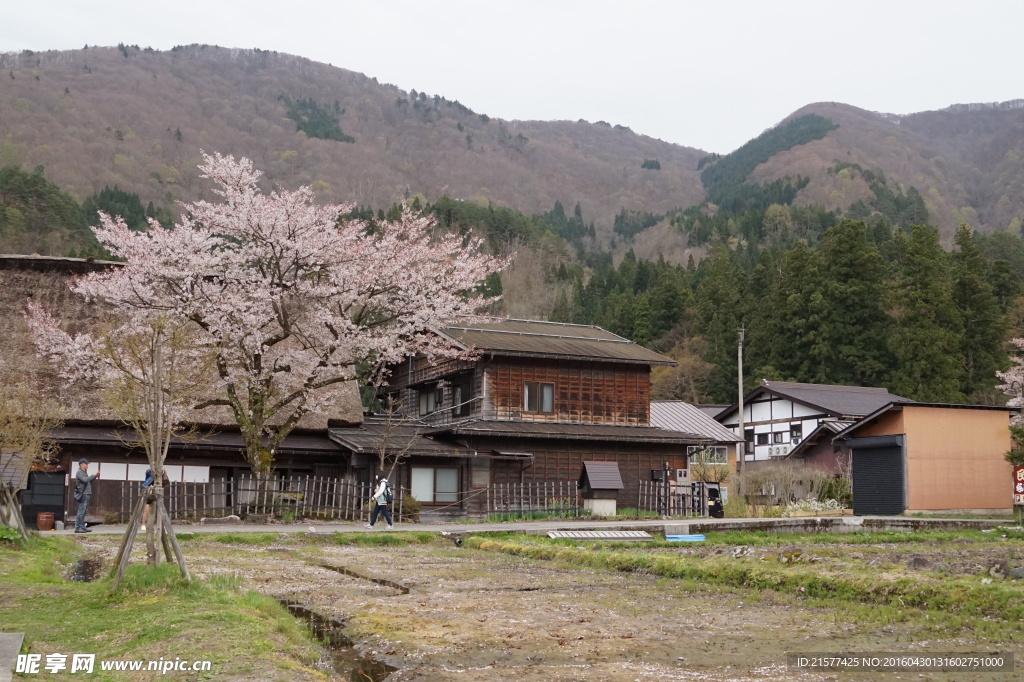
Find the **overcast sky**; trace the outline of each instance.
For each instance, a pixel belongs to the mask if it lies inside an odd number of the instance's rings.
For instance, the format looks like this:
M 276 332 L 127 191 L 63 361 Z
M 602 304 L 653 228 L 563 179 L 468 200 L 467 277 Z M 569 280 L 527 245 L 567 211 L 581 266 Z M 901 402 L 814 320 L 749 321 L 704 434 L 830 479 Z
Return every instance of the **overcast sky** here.
M 66 49 L 123 43 L 165 50 L 179 44 L 201 43 L 287 52 L 363 73 L 384 82 L 457 100 L 478 112 L 509 120 L 605 120 L 663 140 L 722 153 L 729 152 L 807 103 L 835 100 L 878 112 L 905 113 L 942 108 L 954 103 L 1002 101 L 1024 97 L 1020 32 L 1024 24 L 1024 1 L 950 0 L 763 1 L 521 0 L 344 1 L 188 0 L 160 3 L 136 0 L 2 0 L 0 18 L 0 51 Z

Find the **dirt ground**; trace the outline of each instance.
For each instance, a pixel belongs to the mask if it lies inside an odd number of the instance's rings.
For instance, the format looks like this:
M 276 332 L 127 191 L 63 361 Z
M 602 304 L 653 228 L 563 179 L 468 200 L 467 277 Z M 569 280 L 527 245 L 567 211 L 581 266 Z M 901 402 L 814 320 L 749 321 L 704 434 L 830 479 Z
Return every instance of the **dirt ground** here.
M 282 535 L 270 546 L 223 544 L 198 537 L 183 544 L 193 573 L 201 577 L 220 573 L 241 576 L 247 588 L 299 602 L 346 623 L 346 632 L 363 652 L 398 668 L 388 680 L 798 680 L 859 679 L 1010 680 L 1020 673 L 850 673 L 838 675 L 787 669 L 786 652 L 840 651 L 873 652 L 1013 651 L 1024 666 L 1024 650 L 1019 633 L 1011 642 L 978 641 L 968 636 L 949 636 L 939 641 L 919 624 L 857 625 L 837 607 L 807 605 L 798 596 L 769 591 L 718 588 L 637 574 L 575 568 L 461 547 L 443 539 L 419 545 L 369 547 L 308 542 L 297 536 Z M 1006 545 L 955 542 L 930 545 L 828 545 L 800 547 L 806 561 L 815 556 L 822 571 L 843 571 L 863 566 L 901 572 L 913 556 L 924 556 L 943 573 L 982 573 L 995 562 L 1018 559 Z M 729 554 L 735 548 L 687 547 L 649 550 L 702 557 Z M 410 592 L 323 567 L 321 563 L 396 584 Z M 111 554 L 113 542 L 90 538 L 82 543 L 101 553 Z M 778 553 L 781 548 L 753 548 L 753 553 L 736 561 L 760 561 L 760 555 Z M 920 574 L 936 575 L 932 565 Z

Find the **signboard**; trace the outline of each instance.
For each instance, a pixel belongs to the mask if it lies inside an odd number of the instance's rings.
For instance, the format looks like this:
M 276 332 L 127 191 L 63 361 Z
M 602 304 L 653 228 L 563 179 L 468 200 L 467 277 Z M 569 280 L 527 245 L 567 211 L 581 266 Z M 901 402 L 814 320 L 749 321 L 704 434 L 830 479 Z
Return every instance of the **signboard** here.
M 1014 505 L 1017 506 L 1024 506 L 1024 466 L 1013 466 L 1013 483 Z

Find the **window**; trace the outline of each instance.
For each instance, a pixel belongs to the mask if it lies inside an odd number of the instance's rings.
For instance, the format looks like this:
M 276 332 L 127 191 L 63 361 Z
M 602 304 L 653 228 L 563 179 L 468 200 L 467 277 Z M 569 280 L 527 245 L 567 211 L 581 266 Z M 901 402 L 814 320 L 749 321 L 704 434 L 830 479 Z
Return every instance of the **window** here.
M 524 383 L 524 411 L 530 412 L 553 413 L 554 383 L 529 382 Z
M 765 445 L 769 444 L 769 438 L 771 434 L 765 433 L 756 434 L 756 445 Z
M 754 441 L 755 443 L 754 428 L 746 428 L 744 434 L 744 438 L 745 442 L 744 445 L 746 453 L 751 454 L 754 452 Z
M 418 391 L 419 409 L 419 415 L 422 416 L 433 412 L 440 407 L 443 401 L 443 394 L 442 389 L 435 385 L 422 388 Z
M 788 443 L 790 436 L 788 431 L 773 432 L 773 442 L 776 444 L 781 444 Z
M 727 454 L 727 448 L 724 446 L 688 446 L 687 451 L 687 455 L 689 463 L 694 463 L 718 465 L 724 465 L 728 463 Z
M 422 503 L 447 503 L 458 502 L 458 468 L 411 467 L 411 494 L 413 498 Z
M 452 391 L 452 416 L 457 417 L 468 416 L 470 412 L 472 393 L 471 387 L 472 383 L 471 377 L 466 377 L 453 384 Z
M 800 441 L 802 438 L 802 423 L 796 423 L 791 425 L 790 429 L 792 441 L 795 443 Z

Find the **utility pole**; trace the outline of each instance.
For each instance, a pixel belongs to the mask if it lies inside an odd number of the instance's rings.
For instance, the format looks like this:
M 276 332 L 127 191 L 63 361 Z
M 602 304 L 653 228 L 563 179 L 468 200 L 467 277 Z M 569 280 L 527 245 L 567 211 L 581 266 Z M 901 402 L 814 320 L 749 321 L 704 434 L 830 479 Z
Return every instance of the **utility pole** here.
M 738 433 L 741 440 L 737 447 L 737 474 L 742 472 L 745 455 L 746 446 L 744 412 L 743 360 L 743 346 L 745 335 L 745 325 L 739 330 L 738 349 Z

